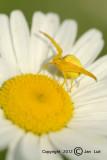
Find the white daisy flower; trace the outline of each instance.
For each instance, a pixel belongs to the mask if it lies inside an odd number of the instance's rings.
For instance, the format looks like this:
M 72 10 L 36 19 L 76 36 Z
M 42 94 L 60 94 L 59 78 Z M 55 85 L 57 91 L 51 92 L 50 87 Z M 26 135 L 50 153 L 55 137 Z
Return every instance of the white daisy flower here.
M 33 17 L 31 31 L 29 31 L 29 28 L 24 16 L 20 11 L 13 11 L 9 17 L 0 13 L 0 86 L 0 150 L 8 148 L 6 156 L 6 160 L 64 160 L 63 156 L 72 160 L 80 160 L 78 159 L 87 160 L 106 160 L 107 154 L 106 150 L 107 146 L 107 138 L 106 140 L 107 132 L 107 85 L 107 55 L 95 61 L 96 58 L 99 54 L 103 47 L 104 43 L 101 32 L 96 29 L 92 29 L 87 32 L 76 42 L 75 41 L 77 33 L 77 24 L 73 19 L 66 20 L 60 24 L 58 15 L 51 13 L 45 14 L 41 12 L 36 12 Z M 80 83 L 78 87 L 74 84 L 71 93 L 68 93 L 67 89 L 60 84 L 62 79 L 56 75 L 57 81 L 52 73 L 42 69 L 42 65 L 45 62 L 54 54 L 53 48 L 47 38 L 41 35 L 39 31 L 42 31 L 53 37 L 59 44 L 63 50 L 63 57 L 69 53 L 73 53 L 77 57 L 87 70 L 94 74 L 98 78 L 98 83 L 89 77 L 83 76 L 80 77 Z M 91 154 L 81 152 L 86 150 L 91 151 Z M 79 153 L 82 154 L 81 156 L 75 155 Z M 60 152 L 55 154 L 56 151 Z M 80 148 L 75 148 L 76 147 L 82 147 Z M 41 73 L 38 72 L 42 70 Z M 98 153 L 93 153 L 97 151 Z

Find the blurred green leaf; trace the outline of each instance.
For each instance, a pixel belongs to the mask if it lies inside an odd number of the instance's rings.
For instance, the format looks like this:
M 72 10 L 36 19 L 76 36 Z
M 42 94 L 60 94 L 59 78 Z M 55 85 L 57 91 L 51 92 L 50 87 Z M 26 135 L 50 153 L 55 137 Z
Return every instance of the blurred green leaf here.
M 5 158 L 6 150 L 1 152 L 0 153 L 0 160 L 4 160 Z

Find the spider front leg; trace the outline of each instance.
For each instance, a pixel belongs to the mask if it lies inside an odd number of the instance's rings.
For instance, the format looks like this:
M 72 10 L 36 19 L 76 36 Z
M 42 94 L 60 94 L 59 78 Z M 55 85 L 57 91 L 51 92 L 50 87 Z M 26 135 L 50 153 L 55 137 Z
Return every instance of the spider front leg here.
M 63 74 L 64 78 L 62 85 L 61 83 L 62 87 L 63 87 L 67 80 L 67 77 L 64 75 Z
M 70 82 L 71 80 L 71 86 L 69 90 L 70 93 L 72 90 L 73 85 L 72 87 L 73 84 L 73 81 L 75 80 L 71 79 Z
M 71 80 L 71 88 L 70 86 L 69 92 L 71 92 L 73 87 L 73 81 L 74 83 L 75 81 L 74 85 L 76 85 L 76 87 L 79 87 L 80 81 L 79 81 L 72 79 Z
M 76 87 L 79 87 L 80 83 L 80 80 L 75 80 Z

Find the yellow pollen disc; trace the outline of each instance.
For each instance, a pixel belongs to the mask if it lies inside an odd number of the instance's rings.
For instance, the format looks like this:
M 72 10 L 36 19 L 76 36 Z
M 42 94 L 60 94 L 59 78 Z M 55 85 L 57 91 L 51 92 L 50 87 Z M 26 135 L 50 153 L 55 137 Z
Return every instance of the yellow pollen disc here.
M 54 80 L 46 76 L 42 75 L 26 74 L 27 75 L 23 75 L 17 76 L 6 81 L 2 86 L 0 90 L 0 105 L 4 111 L 6 118 L 10 120 L 15 124 L 22 128 L 23 128 L 27 131 L 30 131 L 39 135 L 49 132 L 59 130 L 66 126 L 67 122 L 72 118 L 73 114 L 73 105 L 70 97 L 66 91 L 62 88 L 60 84 L 59 84 Z

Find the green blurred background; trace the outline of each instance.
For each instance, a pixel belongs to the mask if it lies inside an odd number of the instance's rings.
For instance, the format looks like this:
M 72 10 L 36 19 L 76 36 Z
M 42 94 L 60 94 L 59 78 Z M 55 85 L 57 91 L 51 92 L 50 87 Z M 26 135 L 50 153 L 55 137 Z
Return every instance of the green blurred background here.
M 105 46 L 101 54 L 102 55 L 106 54 L 107 52 L 107 0 L 0 0 L 0 13 L 4 13 L 9 14 L 12 10 L 19 9 L 23 11 L 25 15 L 28 20 L 29 24 L 31 24 L 31 20 L 33 12 L 39 10 L 43 11 L 44 12 L 49 12 L 49 11 L 58 13 L 60 15 L 61 19 L 62 20 L 66 18 L 72 18 L 78 21 L 79 28 L 78 35 L 80 35 L 88 29 L 94 27 L 99 29 L 103 32 L 105 41 Z M 4 151 L 0 153 L 0 160 L 4 160 L 5 155 L 5 151 Z

